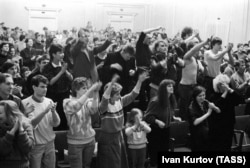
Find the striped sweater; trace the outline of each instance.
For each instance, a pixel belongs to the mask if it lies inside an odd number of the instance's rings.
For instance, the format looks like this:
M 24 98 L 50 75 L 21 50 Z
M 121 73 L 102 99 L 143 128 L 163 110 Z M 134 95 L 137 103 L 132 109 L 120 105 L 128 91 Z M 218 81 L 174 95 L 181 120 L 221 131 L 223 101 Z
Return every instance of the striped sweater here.
M 116 133 L 122 130 L 124 123 L 124 117 L 123 108 L 133 102 L 138 95 L 139 93 L 140 92 L 134 89 L 132 92 L 124 96 L 113 104 L 111 104 L 109 103 L 109 99 L 104 96 L 103 96 L 102 100 L 100 104 L 101 122 L 101 129 L 103 132 L 110 133 Z

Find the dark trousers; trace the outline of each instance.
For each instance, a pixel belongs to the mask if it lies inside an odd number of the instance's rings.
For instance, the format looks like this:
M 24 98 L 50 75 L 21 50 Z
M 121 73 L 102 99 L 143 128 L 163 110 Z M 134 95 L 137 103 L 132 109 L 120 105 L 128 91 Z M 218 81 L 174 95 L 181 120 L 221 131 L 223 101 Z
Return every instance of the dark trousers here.
M 188 118 L 188 109 L 192 99 L 193 90 L 195 86 L 196 85 L 187 85 L 179 84 L 178 90 L 179 90 L 180 101 L 179 110 L 179 114 L 182 119 L 182 120 L 186 120 L 187 122 Z
M 146 157 L 146 148 L 141 148 L 143 149 L 128 149 L 129 166 L 129 168 L 144 168 L 145 161 Z
M 152 166 L 156 166 L 157 164 L 157 156 L 159 152 L 167 152 L 169 149 L 169 141 L 170 131 L 170 127 L 162 129 L 156 126 L 152 126 L 151 129 L 152 129 L 150 133 L 149 133 L 147 137 L 149 142 L 148 146 L 148 150 L 150 159 L 150 165 Z
M 108 133 L 100 132 L 100 135 L 98 139 L 98 151 L 97 156 L 98 168 L 120 168 L 121 166 L 121 132 L 115 133 Z

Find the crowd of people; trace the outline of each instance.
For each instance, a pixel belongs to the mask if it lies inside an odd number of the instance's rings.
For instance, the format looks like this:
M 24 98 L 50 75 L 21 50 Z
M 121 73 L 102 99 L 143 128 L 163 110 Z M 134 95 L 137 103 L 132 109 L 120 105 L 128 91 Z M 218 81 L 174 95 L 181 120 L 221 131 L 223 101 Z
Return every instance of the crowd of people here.
M 202 40 L 198 31 L 190 27 L 186 27 L 173 38 L 168 37 L 165 28 L 161 27 L 147 29 L 140 32 L 133 32 L 129 29 L 124 29 L 117 31 L 109 24 L 106 29 L 97 31 L 89 21 L 86 27 L 78 29 L 74 26 L 71 31 L 65 30 L 61 32 L 50 31 L 44 26 L 44 34 L 32 31 L 25 32 L 18 27 L 12 29 L 0 23 L 0 160 L 0 164 L 4 167 L 38 168 L 42 167 L 51 168 L 55 167 L 55 131 L 62 130 L 68 130 L 67 140 L 68 146 L 69 163 L 72 168 L 90 167 L 96 141 L 98 142 L 97 153 L 97 163 L 100 168 L 121 168 L 121 144 L 123 140 L 123 136 L 127 136 L 128 155 L 130 168 L 143 168 L 148 153 L 151 167 L 157 167 L 157 152 L 162 151 L 169 151 L 170 126 L 172 122 L 188 121 L 190 127 L 192 151 L 230 151 L 232 142 L 235 119 L 235 105 L 246 104 L 245 114 L 250 114 L 250 42 L 237 44 L 237 50 L 233 52 L 233 44 L 230 43 L 224 47 L 219 37 L 208 37 Z M 101 128 L 99 139 L 95 138 L 95 127 Z

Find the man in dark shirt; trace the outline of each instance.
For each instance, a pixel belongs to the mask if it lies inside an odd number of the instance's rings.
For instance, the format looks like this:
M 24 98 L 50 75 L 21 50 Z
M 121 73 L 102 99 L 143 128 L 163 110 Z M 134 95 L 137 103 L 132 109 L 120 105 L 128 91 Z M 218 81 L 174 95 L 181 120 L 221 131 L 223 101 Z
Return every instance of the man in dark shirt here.
M 150 50 L 149 45 L 151 41 L 151 37 L 149 33 L 156 31 L 161 29 L 161 27 L 156 28 L 149 29 L 142 31 L 136 45 L 136 65 L 139 66 L 144 66 L 149 67 L 150 65 L 150 59 L 152 54 Z
M 92 50 L 89 49 L 88 46 L 89 31 L 85 29 L 80 29 L 78 33 L 78 37 L 79 39 L 77 43 L 73 46 L 71 54 L 73 58 L 74 65 L 73 70 L 73 74 L 74 78 L 79 77 L 84 77 L 89 78 L 93 81 L 91 82 L 95 82 L 98 80 L 98 76 L 97 69 L 95 64 L 94 55 L 95 55 L 100 52 L 101 52 L 107 48 L 111 43 L 111 41 L 113 37 L 112 33 L 110 33 L 108 39 L 102 46 L 98 47 L 96 47 Z

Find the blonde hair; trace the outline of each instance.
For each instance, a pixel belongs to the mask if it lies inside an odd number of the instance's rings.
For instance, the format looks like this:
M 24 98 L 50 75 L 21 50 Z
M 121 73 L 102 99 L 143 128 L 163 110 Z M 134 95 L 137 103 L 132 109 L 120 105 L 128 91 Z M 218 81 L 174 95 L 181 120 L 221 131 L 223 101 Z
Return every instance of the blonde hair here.
M 219 84 L 229 84 L 230 82 L 230 78 L 225 74 L 221 74 L 217 75 L 213 81 L 213 88 L 215 92 L 219 92 L 218 87 Z

